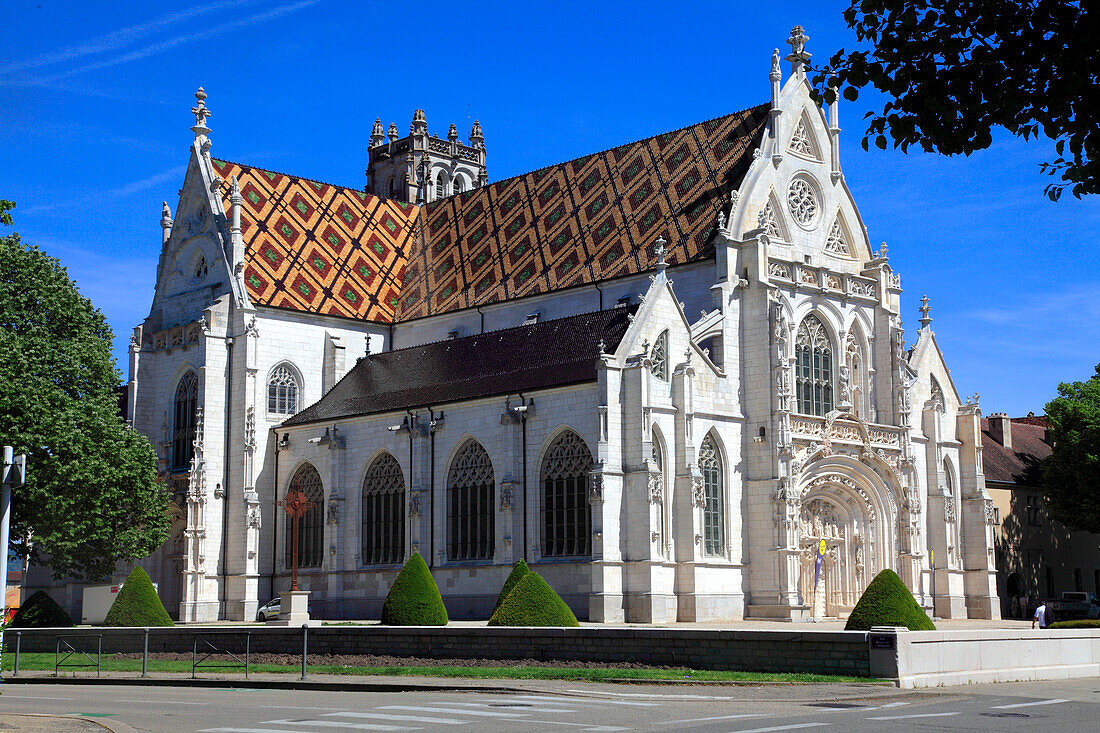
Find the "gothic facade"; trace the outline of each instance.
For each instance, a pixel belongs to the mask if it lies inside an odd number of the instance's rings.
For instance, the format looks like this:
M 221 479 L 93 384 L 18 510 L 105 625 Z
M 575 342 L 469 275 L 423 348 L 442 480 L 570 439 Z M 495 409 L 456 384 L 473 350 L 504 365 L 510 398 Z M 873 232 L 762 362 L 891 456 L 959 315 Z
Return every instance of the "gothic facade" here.
M 468 144 L 429 135 L 425 115 L 417 110 L 408 138 L 374 124 L 366 190 L 346 188 L 214 158 L 204 94 L 198 94 L 191 159 L 173 222 L 166 205 L 156 293 L 149 317 L 135 329 L 130 350 L 129 413 L 135 427 L 155 441 L 173 496 L 173 538 L 146 563 L 169 609 L 187 621 L 252 618 L 259 604 L 289 587 L 290 548 L 285 517 L 274 503 L 296 486 L 314 503 L 303 521 L 298 558 L 314 614 L 338 619 L 374 617 L 401 564 L 415 551 L 426 557 L 453 617 L 484 617 L 515 559 L 526 558 L 585 619 L 652 622 L 845 615 L 877 571 L 894 568 L 921 604 L 944 617 L 998 617 L 992 510 L 983 479 L 981 415 L 976 398 L 961 400 L 934 338 L 927 302 L 912 343 L 907 343 L 900 312 L 901 283 L 884 246 L 873 248 L 839 163 L 837 104 L 823 110 L 810 97 L 803 32 L 794 29 L 785 82 L 778 50 L 771 60 L 768 103 L 493 184 L 486 181 L 484 137 L 476 124 Z M 825 547 L 823 580 L 814 585 L 815 554 Z

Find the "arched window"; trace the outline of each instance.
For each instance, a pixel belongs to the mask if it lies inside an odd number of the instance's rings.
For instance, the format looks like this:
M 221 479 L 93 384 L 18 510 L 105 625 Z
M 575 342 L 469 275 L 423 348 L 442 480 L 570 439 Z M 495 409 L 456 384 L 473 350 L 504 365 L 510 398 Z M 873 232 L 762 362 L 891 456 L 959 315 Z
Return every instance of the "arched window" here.
M 930 376 L 930 397 L 936 411 L 942 413 L 945 411 L 945 403 L 943 391 L 940 385 L 934 376 Z
M 589 473 L 593 465 L 592 456 L 583 439 L 574 431 L 564 431 L 547 450 L 541 467 L 543 535 L 542 555 L 546 557 L 585 556 L 591 554 L 591 507 L 588 501 Z
M 656 519 L 656 541 L 659 554 L 663 555 L 667 552 L 666 531 L 667 518 L 664 464 L 664 447 L 659 435 L 655 431 L 652 436 L 652 461 L 656 471 L 650 478 L 650 500 L 657 506 Z
M 300 467 L 293 476 L 290 483 L 290 489 L 298 489 L 304 492 L 307 500 L 313 504 L 299 520 L 298 555 L 298 568 L 320 567 L 322 561 L 324 536 L 324 495 L 322 481 L 317 471 L 312 465 L 307 463 Z M 292 534 L 293 524 L 289 516 L 284 514 L 286 528 L 285 541 L 285 556 L 287 567 L 291 567 L 293 542 Z
M 651 371 L 653 375 L 659 379 L 668 381 L 668 331 L 666 330 L 659 335 L 654 343 L 650 357 L 651 361 Z
M 946 525 L 948 549 L 947 560 L 953 565 L 958 565 L 961 560 L 961 552 L 959 526 L 957 521 L 958 515 L 958 500 L 956 495 L 954 469 L 949 461 L 945 456 L 942 467 L 945 485 L 944 508 L 944 517 Z
M 833 374 L 832 351 L 827 331 L 816 315 L 811 314 L 804 319 L 798 328 L 796 340 L 796 389 L 799 413 L 822 416 L 833 410 Z
M 849 371 L 849 388 L 853 414 L 863 418 L 864 410 L 864 383 L 865 377 L 862 351 L 858 339 L 853 333 L 849 332 L 846 337 L 845 350 L 845 361 Z
M 271 371 L 268 381 L 268 413 L 292 415 L 299 410 L 299 394 L 300 388 L 294 371 L 287 364 L 281 364 Z
M 394 456 L 384 452 L 372 462 L 365 476 L 362 491 L 361 564 L 394 563 L 401 561 L 404 555 L 404 523 L 405 489 L 402 471 Z
M 488 455 L 479 442 L 470 439 L 460 450 L 452 462 L 448 475 L 447 489 L 448 537 L 448 559 L 453 560 L 476 560 L 491 559 L 494 552 L 495 524 L 495 479 L 492 465 Z
M 198 376 L 190 370 L 183 376 L 178 384 L 174 399 L 174 411 L 172 457 L 171 465 L 173 470 L 185 470 L 189 467 L 194 454 L 194 444 L 196 433 L 198 402 Z
M 462 193 L 465 189 L 465 185 L 464 180 L 461 176 L 456 176 L 453 182 L 453 192 L 456 194 Z
M 699 468 L 703 476 L 704 498 L 703 514 L 704 544 L 704 554 L 712 556 L 722 555 L 725 551 L 724 528 L 723 475 L 720 455 L 712 435 L 708 434 L 704 439 L 699 451 Z

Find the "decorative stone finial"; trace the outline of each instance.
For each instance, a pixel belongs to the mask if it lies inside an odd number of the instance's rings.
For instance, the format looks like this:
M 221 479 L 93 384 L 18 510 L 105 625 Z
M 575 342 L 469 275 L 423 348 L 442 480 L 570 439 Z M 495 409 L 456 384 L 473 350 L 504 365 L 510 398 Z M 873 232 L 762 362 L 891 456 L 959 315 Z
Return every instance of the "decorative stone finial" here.
M 190 110 L 195 117 L 195 124 L 191 129 L 195 134 L 197 138 L 207 136 L 212 130 L 206 126 L 206 119 L 212 114 L 206 106 L 205 102 L 207 95 L 201 85 L 195 93 L 196 105 Z
M 804 28 L 800 25 L 796 25 L 792 29 L 789 37 L 786 42 L 791 46 L 792 51 L 791 56 L 797 58 L 797 60 L 804 62 L 810 58 L 810 54 L 805 52 L 805 45 L 809 38 L 804 32 Z
M 414 134 L 425 134 L 427 130 L 426 116 L 425 111 L 421 109 L 414 110 L 413 120 L 411 126 L 411 132 Z
M 239 185 L 238 177 L 235 175 L 231 177 L 230 198 L 230 202 L 234 204 L 243 203 L 243 199 Z
M 601 338 L 598 344 L 598 352 L 601 356 L 606 353 L 606 345 L 605 341 Z
M 919 320 L 921 329 L 924 329 L 928 327 L 932 321 L 932 319 L 929 314 L 931 309 L 927 295 L 924 295 L 921 300 L 921 306 L 919 310 L 923 316 Z
M 767 206 L 762 207 L 758 213 L 757 218 L 758 229 L 766 231 L 767 229 L 768 221 Z
M 484 139 L 482 129 L 478 120 L 475 119 L 475 121 L 472 127 L 470 135 L 470 140 L 474 148 L 484 148 Z
M 720 210 L 718 214 L 718 229 L 725 232 L 726 226 L 726 216 L 725 212 Z
M 656 266 L 659 272 L 663 273 L 667 267 L 667 263 L 665 257 L 667 253 L 667 243 L 663 236 L 659 236 L 655 243 L 654 249 L 654 253 L 657 258 Z
M 162 203 L 162 218 L 160 222 L 163 229 L 167 230 L 171 229 L 173 222 L 170 209 L 166 201 Z
M 888 255 L 888 247 L 886 242 L 881 242 L 877 257 L 880 259 L 887 259 Z
M 450 141 L 454 142 L 458 140 L 458 135 L 457 126 L 452 122 L 449 127 L 447 136 Z
M 385 141 L 384 129 L 382 124 L 380 118 L 376 118 L 372 130 L 370 141 L 370 146 L 374 147 L 381 144 Z
M 398 139 L 399 135 L 397 127 L 395 123 L 391 122 L 388 129 L 388 137 L 389 141 L 393 142 Z
M 782 77 L 782 73 L 780 67 L 780 53 L 778 48 L 775 48 L 771 60 L 771 69 L 769 75 L 769 79 L 773 81 L 780 81 Z

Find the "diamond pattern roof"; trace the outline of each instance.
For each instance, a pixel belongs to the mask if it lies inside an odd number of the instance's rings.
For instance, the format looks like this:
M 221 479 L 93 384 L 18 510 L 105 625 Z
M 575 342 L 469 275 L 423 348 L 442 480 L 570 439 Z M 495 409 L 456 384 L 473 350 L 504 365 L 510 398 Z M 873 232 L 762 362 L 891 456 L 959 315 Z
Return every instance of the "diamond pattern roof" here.
M 668 263 L 687 262 L 709 257 L 718 214 L 727 205 L 730 192 L 739 186 L 766 129 L 768 105 L 763 105 L 542 169 L 418 207 L 388 200 L 360 191 L 221 160 L 213 162 L 224 182 L 221 192 L 226 213 L 230 211 L 229 180 L 237 175 L 243 196 L 242 232 L 246 245 L 245 284 L 255 304 L 382 322 L 402 321 L 641 272 L 654 267 L 653 243 L 662 235 L 669 243 Z

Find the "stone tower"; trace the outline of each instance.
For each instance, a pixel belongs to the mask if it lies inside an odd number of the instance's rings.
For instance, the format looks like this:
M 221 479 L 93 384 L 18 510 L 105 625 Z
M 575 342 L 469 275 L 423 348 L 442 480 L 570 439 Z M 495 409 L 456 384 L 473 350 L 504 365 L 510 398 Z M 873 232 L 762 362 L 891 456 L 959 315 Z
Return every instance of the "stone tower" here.
M 425 111 L 416 109 L 408 136 L 399 139 L 396 124 L 390 123 L 388 131 L 384 134 L 381 120 L 376 118 L 370 140 L 367 192 L 387 198 L 409 203 L 425 203 L 487 184 L 486 151 L 480 123 L 475 121 L 470 133 L 468 145 L 459 142 L 456 124 L 450 124 L 446 140 L 428 133 Z

